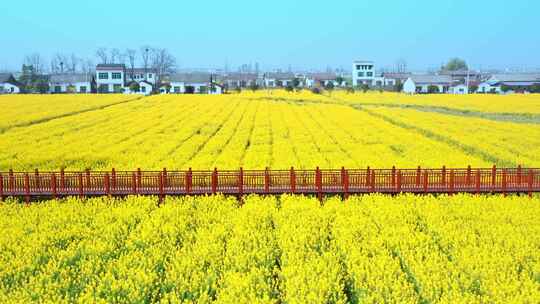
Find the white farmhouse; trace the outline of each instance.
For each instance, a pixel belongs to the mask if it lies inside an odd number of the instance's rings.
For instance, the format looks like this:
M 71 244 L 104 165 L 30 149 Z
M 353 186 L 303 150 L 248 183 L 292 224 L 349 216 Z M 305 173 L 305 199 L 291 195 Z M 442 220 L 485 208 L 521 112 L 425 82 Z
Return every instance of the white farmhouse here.
M 293 81 L 296 77 L 293 73 L 283 73 L 277 72 L 279 73 L 266 73 L 264 76 L 264 86 L 268 88 L 285 87 L 291 85 Z
M 134 81 L 139 82 L 144 81 L 151 84 L 153 86 L 157 85 L 156 84 L 157 78 L 157 74 L 154 69 L 148 68 L 126 68 L 126 82 L 129 82 Z
M 469 94 L 469 89 L 467 85 L 462 83 L 461 83 L 453 85 L 449 89 L 449 93 L 454 94 Z
M 431 86 L 436 87 L 439 93 L 448 93 L 449 89 L 452 84 L 452 80 L 451 76 L 445 75 L 412 75 L 407 79 L 403 85 L 403 92 L 411 94 L 418 93 L 428 93 Z
M 403 84 L 412 74 L 410 73 L 383 73 L 382 76 L 384 79 L 384 86 L 387 87 L 393 87 L 399 83 Z
M 95 87 L 94 78 L 91 74 L 82 73 L 80 74 L 60 74 L 50 75 L 49 80 L 49 93 L 80 93 L 84 94 L 88 93 L 92 93 L 92 89 Z
M 179 73 L 170 75 L 170 88 L 169 93 L 180 94 L 223 94 L 223 87 L 213 81 L 213 75 L 209 73 Z M 167 92 L 163 89 L 161 89 L 163 93 Z
M 346 83 L 344 80 L 340 82 L 337 81 L 338 77 L 335 73 L 312 73 L 306 75 L 305 80 L 306 87 L 312 88 L 313 87 L 325 87 L 331 83 L 336 87 L 344 86 Z
M 530 91 L 535 86 L 540 85 L 540 74 L 536 73 L 523 73 L 521 74 L 495 74 L 491 76 L 488 80 L 480 84 L 478 90 L 479 93 L 501 93 L 503 90 L 503 86 L 507 87 L 512 91 Z
M 134 94 L 145 95 L 149 95 L 152 93 L 153 89 L 153 84 L 149 82 L 144 80 L 139 80 L 141 81 L 132 81 L 128 82 L 124 90 L 125 95 L 126 94 Z
M 19 85 L 15 79 L 12 74 L 6 73 L 1 73 L 0 76 L 0 94 L 17 94 L 21 92 L 21 89 Z
M 259 85 L 259 78 L 257 74 L 255 73 L 228 73 L 223 77 L 223 81 L 226 86 L 231 89 L 234 88 L 246 88 L 256 84 Z
M 375 75 L 375 66 L 373 61 L 354 61 L 352 65 L 352 74 L 353 86 L 357 86 L 365 84 L 370 86 L 374 85 Z
M 124 91 L 126 81 L 125 74 L 125 64 L 98 64 L 96 67 L 96 75 L 97 93 L 120 93 Z

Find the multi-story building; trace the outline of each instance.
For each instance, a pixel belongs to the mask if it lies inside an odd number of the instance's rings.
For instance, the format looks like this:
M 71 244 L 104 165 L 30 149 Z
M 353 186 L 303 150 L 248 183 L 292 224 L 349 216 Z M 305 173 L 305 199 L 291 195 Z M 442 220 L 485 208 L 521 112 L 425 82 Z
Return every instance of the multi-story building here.
M 370 86 L 374 85 L 375 75 L 375 66 L 373 61 L 354 61 L 352 68 L 352 74 L 353 86 L 357 86 L 361 85 L 366 84 Z
M 122 93 L 124 89 L 126 81 L 125 75 L 126 69 L 124 64 L 98 64 L 96 67 L 96 77 L 97 93 Z

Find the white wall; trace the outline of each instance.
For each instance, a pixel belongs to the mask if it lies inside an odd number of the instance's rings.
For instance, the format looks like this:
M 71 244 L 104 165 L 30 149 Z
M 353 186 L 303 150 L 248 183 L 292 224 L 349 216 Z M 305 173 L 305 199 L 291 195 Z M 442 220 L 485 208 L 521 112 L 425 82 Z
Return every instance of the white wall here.
M 10 83 L 0 83 L 0 94 L 16 94 L 20 93 L 20 88 L 17 86 Z
M 416 85 L 412 79 L 410 78 L 409 78 L 404 82 L 403 87 L 403 92 L 405 93 L 412 94 L 416 93 Z
M 113 92 L 114 85 L 121 85 L 122 89 L 124 87 L 125 79 L 125 75 L 124 71 L 120 70 L 100 70 L 96 71 L 96 82 L 99 93 L 99 89 L 100 85 L 108 85 L 108 92 Z M 121 73 L 121 79 L 112 79 L 112 73 Z M 109 78 L 105 79 L 99 79 L 99 74 L 102 73 L 107 73 Z
M 71 85 L 75 86 L 75 93 L 91 93 L 91 83 L 89 82 L 78 82 L 73 84 L 69 83 L 50 83 L 49 86 L 49 92 L 52 93 L 56 93 L 55 89 L 58 85 L 60 88 L 60 93 L 64 93 L 68 92 L 68 87 Z M 82 87 L 86 87 L 86 92 L 82 92 L 81 89 Z

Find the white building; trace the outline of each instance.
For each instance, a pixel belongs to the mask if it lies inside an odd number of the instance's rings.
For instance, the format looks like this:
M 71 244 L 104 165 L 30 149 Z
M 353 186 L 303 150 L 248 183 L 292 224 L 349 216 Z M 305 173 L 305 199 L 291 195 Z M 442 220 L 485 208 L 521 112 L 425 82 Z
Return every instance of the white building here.
M 352 67 L 352 76 L 353 86 L 358 86 L 364 84 L 366 84 L 370 86 L 374 85 L 375 77 L 375 67 L 374 62 L 370 61 L 354 61 Z
M 277 72 L 279 73 L 266 73 L 264 76 L 264 86 L 268 88 L 282 87 L 286 87 L 292 84 L 293 80 L 297 77 L 292 73 L 281 73 Z
M 153 84 L 147 81 L 143 80 L 139 81 L 129 81 L 124 89 L 124 94 L 129 94 L 150 95 L 152 93 L 153 89 Z
M 138 82 L 145 81 L 155 87 L 157 79 L 157 74 L 153 69 L 149 68 L 126 68 L 126 82 L 136 81 Z
M 477 93 L 499 93 L 503 92 L 503 86 L 508 87 L 512 91 L 530 91 L 535 86 L 540 85 L 540 73 L 523 73 L 521 74 L 495 74 L 491 76 L 488 80 L 480 84 Z
M 469 89 L 467 86 L 467 85 L 460 83 L 461 84 L 456 84 L 450 87 L 449 89 L 449 93 L 454 94 L 469 94 Z
M 97 93 L 122 93 L 124 90 L 126 81 L 125 74 L 126 69 L 124 64 L 98 64 L 96 68 L 96 75 Z
M 247 88 L 255 84 L 261 85 L 260 79 L 258 74 L 254 73 L 241 73 L 228 73 L 223 77 L 223 81 L 225 85 L 226 84 L 228 88 L 232 89 L 233 88 Z
M 305 77 L 305 85 L 310 88 L 313 87 L 325 87 L 331 83 L 332 83 L 334 87 L 338 87 L 345 86 L 346 84 L 345 80 L 344 80 L 340 82 L 337 81 L 338 77 L 335 73 L 310 73 L 312 74 L 307 74 Z
M 94 86 L 94 80 L 93 75 L 83 73 L 79 74 L 61 74 L 51 75 L 49 78 L 49 93 L 92 93 L 92 89 Z
M 411 94 L 418 93 L 429 93 L 430 86 L 436 87 L 438 93 L 447 93 L 452 85 L 452 80 L 451 76 L 445 75 L 412 75 L 407 79 L 403 85 L 403 92 Z
M 163 86 L 160 90 L 162 93 L 185 94 L 223 94 L 223 86 L 220 85 L 214 82 L 212 74 L 206 73 L 178 73 L 170 75 L 170 88 L 168 92 Z
M 0 76 L 0 94 L 17 94 L 21 92 L 21 89 L 19 85 L 15 79 L 12 74 L 6 73 L 1 73 Z
M 403 84 L 412 74 L 410 73 L 383 73 L 382 76 L 384 79 L 384 86 L 387 87 L 393 87 L 399 83 Z

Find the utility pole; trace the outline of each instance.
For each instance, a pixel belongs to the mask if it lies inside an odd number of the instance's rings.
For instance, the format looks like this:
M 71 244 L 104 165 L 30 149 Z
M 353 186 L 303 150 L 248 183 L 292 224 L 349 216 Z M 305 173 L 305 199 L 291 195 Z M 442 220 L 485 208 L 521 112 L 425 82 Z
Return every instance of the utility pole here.
M 147 74 L 148 58 L 148 54 L 149 50 L 147 47 L 145 50 L 146 56 L 145 65 L 144 69 L 145 67 L 144 78 L 145 76 L 145 81 L 147 81 Z
M 60 62 L 61 72 L 62 75 L 63 73 L 63 67 L 64 63 L 62 62 Z

